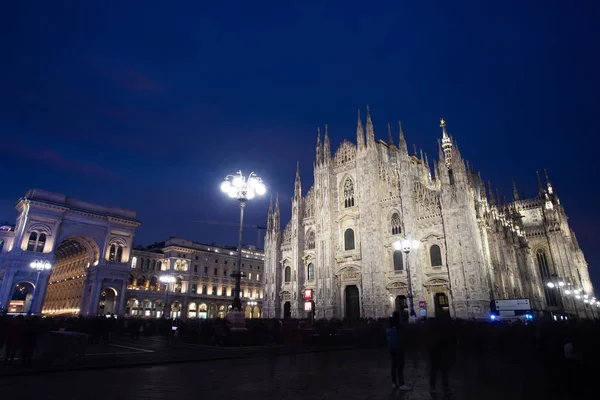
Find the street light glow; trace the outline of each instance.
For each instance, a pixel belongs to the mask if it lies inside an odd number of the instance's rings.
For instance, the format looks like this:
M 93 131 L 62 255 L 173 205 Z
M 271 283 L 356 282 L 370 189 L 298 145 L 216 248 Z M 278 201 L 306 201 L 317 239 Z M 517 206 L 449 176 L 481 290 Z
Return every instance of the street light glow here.
M 547 285 L 549 288 L 553 288 L 555 287 L 554 283 L 550 282 L 548 282 Z
M 248 178 L 244 177 L 241 171 L 237 171 L 236 175 L 228 175 L 221 184 L 221 191 L 227 194 L 229 197 L 244 201 L 253 199 L 256 195 L 263 196 L 266 192 L 266 187 L 262 179 L 253 172 L 249 174 Z
M 565 282 L 561 281 L 560 282 L 559 280 L 558 285 L 561 287 L 565 286 Z
M 567 295 L 570 295 L 571 293 L 571 291 L 570 290 L 566 290 L 563 292 Z
M 174 276 L 170 275 L 163 275 L 161 276 L 160 276 L 159 280 L 164 283 L 174 283 L 176 282 L 176 278 Z
M 37 260 L 30 263 L 30 267 L 37 270 L 38 271 L 42 271 L 51 269 L 51 264 L 47 261 L 39 261 Z

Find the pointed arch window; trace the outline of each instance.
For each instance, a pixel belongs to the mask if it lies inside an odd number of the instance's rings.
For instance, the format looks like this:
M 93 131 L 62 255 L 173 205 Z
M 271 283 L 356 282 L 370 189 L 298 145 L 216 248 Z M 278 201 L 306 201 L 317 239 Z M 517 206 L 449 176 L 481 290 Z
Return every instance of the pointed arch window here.
M 548 307 L 554 307 L 558 306 L 558 300 L 556 296 L 556 291 L 552 289 L 547 287 L 546 284 L 551 278 L 551 272 L 546 255 L 544 251 L 540 249 L 537 251 L 536 256 L 538 266 L 542 280 L 546 302 Z
M 315 232 L 312 230 L 308 232 L 306 240 L 306 246 L 308 250 L 311 250 L 315 249 Z
M 286 266 L 284 270 L 284 281 L 287 283 L 291 282 L 291 268 L 288 266 Z
M 351 228 L 345 230 L 344 235 L 344 249 L 347 250 L 354 250 L 355 248 L 355 237 L 353 229 L 349 229 Z
M 403 255 L 402 251 L 398 250 L 395 250 L 393 254 L 393 261 L 394 271 L 396 272 L 400 272 L 404 270 L 403 263 Z
M 441 250 L 439 246 L 435 244 L 430 247 L 430 258 L 431 266 L 434 267 L 441 267 L 442 265 L 442 259 Z
M 398 213 L 394 213 L 391 218 L 391 231 L 392 235 L 397 235 L 401 234 L 401 221 L 400 217 Z
M 349 178 L 347 178 L 344 184 L 344 207 L 347 208 L 353 207 L 355 205 L 354 194 L 355 196 L 353 181 Z
M 314 263 L 309 263 L 309 264 L 307 268 L 307 275 L 308 281 L 314 281 L 315 277 Z

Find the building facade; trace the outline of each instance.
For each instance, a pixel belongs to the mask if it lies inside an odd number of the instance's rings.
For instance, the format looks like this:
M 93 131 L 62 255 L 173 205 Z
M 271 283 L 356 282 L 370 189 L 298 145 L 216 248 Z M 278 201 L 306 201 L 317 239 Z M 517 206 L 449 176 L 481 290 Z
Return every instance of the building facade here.
M 305 317 L 303 290 L 313 289 L 314 310 L 316 318 L 336 318 L 383 317 L 396 309 L 405 315 L 409 313 L 411 288 L 416 316 L 431 316 L 446 313 L 458 318 L 488 318 L 492 300 L 528 298 L 535 311 L 569 315 L 591 316 L 598 311 L 585 259 L 573 232 L 569 227 L 564 209 L 549 180 L 544 185 L 539 178 L 539 194 L 533 199 L 521 199 L 516 190 L 511 202 L 487 189 L 479 173 L 472 170 L 447 131 L 443 119 L 438 159 L 431 168 L 426 154 L 409 154 L 401 125 L 398 145 L 394 141 L 388 124 L 388 142 L 375 139 L 371 116 L 367 110 L 366 127 L 358 117 L 356 144 L 344 140 L 332 158 L 327 126 L 323 143 L 318 132 L 313 186 L 303 195 L 299 171 L 296 175 L 291 219 L 281 232 L 279 202 L 269 208 L 267 233 L 265 239 L 265 317 Z
M 18 214 L 15 226 L 0 226 L 0 309 L 13 313 L 28 313 L 51 315 L 105 315 L 136 316 L 154 318 L 162 317 L 166 311 L 170 317 L 191 318 L 209 318 L 222 317 L 232 302 L 233 280 L 230 276 L 236 263 L 237 252 L 235 248 L 210 246 L 178 238 L 172 238 L 145 248 L 133 249 L 135 230 L 140 224 L 134 211 L 94 204 L 70 198 L 64 195 L 36 189 L 27 192 L 16 204 Z M 259 317 L 262 313 L 264 253 L 252 247 L 242 249 L 242 301 L 248 317 Z M 49 262 L 51 270 L 38 271 L 31 267 L 32 262 Z M 160 281 L 162 275 L 170 275 L 175 281 L 168 286 Z
M 237 249 L 233 247 L 223 247 L 203 244 L 179 238 L 172 237 L 166 241 L 154 244 L 144 249 L 134 249 L 130 265 L 130 273 L 127 289 L 125 315 L 129 316 L 162 317 L 166 300 L 167 311 L 171 317 L 185 318 L 224 318 L 232 304 L 235 279 L 231 277 L 237 265 Z M 240 295 L 246 318 L 259 318 L 261 314 L 264 276 L 264 253 L 250 246 L 242 248 L 242 257 L 241 270 L 243 274 Z M 161 283 L 160 276 L 169 275 L 175 278 L 175 282 L 169 284 Z

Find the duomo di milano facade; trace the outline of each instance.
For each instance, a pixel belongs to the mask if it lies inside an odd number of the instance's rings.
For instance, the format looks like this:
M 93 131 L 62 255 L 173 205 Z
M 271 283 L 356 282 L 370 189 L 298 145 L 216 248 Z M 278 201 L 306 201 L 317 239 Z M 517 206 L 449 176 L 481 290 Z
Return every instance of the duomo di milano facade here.
M 492 300 L 529 298 L 534 311 L 589 316 L 596 312 L 589 304 L 565 295 L 564 290 L 580 290 L 592 297 L 593 291 L 586 262 L 561 204 L 548 179 L 543 185 L 538 175 L 539 193 L 536 198 L 522 199 L 514 189 L 514 198 L 510 203 L 486 186 L 481 177 L 463 159 L 456 143 L 448 134 L 443 119 L 438 161 L 431 168 L 426 155 L 409 154 L 401 126 L 397 146 L 388 127 L 388 141 L 376 140 L 370 115 L 367 109 L 366 126 L 362 124 L 359 112 L 355 144 L 345 140 L 332 158 L 327 129 L 322 143 L 320 132 L 317 141 L 313 186 L 303 196 L 299 172 L 296 176 L 291 219 L 281 232 L 278 200 L 268 215 L 268 228 L 265 240 L 265 265 L 266 271 L 264 313 L 266 317 L 305 317 L 303 293 L 305 289 L 313 289 L 315 318 L 384 317 L 394 310 L 407 314 L 409 292 L 407 266 L 410 272 L 416 315 L 435 315 L 444 311 L 461 318 L 488 318 Z M 417 244 L 408 254 L 396 249 L 395 242 L 408 237 Z M 565 287 L 551 289 L 547 283 L 565 281 Z
M 16 202 L 17 215 L 16 225 L 0 226 L 0 310 L 15 313 L 30 312 L 47 315 L 110 315 L 156 318 L 166 315 L 182 318 L 209 318 L 224 317 L 232 302 L 234 281 L 231 277 L 237 258 L 236 248 L 203 244 L 175 237 L 144 248 L 133 248 L 135 230 L 140 224 L 134 211 L 94 204 L 43 190 L 32 189 Z M 262 313 L 264 256 L 262 252 L 250 246 L 242 250 L 242 269 L 241 300 L 247 317 L 260 317 Z M 52 268 L 39 274 L 30 265 L 34 261 L 49 262 Z M 174 280 L 168 287 L 159 281 L 162 275 L 170 275 Z

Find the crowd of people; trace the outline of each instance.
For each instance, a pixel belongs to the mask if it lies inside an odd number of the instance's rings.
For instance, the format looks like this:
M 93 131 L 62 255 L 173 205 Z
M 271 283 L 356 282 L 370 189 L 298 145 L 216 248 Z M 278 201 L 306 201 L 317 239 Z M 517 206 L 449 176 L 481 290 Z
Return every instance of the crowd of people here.
M 485 360 L 498 358 L 509 359 L 519 364 L 530 363 L 540 377 L 561 390 L 576 393 L 583 390 L 600 352 L 600 321 L 584 320 L 555 321 L 543 318 L 529 322 L 516 321 L 510 324 L 498 321 L 452 320 L 448 318 L 436 318 L 424 319 L 415 324 L 408 324 L 395 314 L 388 319 L 365 319 L 356 321 L 338 320 L 318 320 L 311 323 L 306 320 L 247 319 L 246 323 L 248 330 L 243 343 L 232 342 L 227 319 L 206 320 L 202 319 L 181 320 L 102 317 L 93 318 L 75 317 L 57 317 L 47 318 L 1 315 L 0 320 L 0 348 L 4 348 L 3 365 L 11 365 L 18 354 L 23 366 L 31 366 L 35 348 L 47 333 L 59 331 L 84 333 L 90 344 L 109 343 L 124 335 L 135 340 L 143 336 L 162 336 L 169 340 L 220 346 L 236 344 L 266 345 L 270 344 L 323 346 L 344 345 L 363 347 L 389 347 L 393 386 L 405 390 L 402 371 L 405 357 L 429 359 L 431 389 L 435 391 L 438 376 L 444 390 L 449 390 L 448 375 L 458 352 L 462 357 L 469 357 L 481 373 L 485 370 Z

